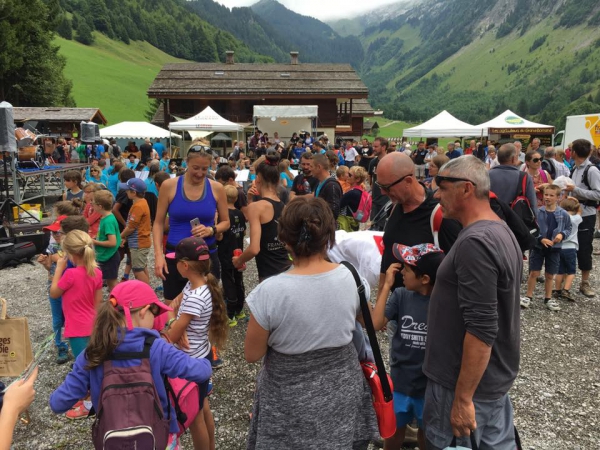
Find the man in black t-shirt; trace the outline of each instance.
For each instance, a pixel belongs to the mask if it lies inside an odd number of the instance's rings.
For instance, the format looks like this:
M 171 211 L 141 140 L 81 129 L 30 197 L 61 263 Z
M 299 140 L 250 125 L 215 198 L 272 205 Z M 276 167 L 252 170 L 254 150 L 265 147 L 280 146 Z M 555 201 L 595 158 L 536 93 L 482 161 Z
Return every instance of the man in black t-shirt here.
M 294 178 L 290 194 L 290 201 L 297 195 L 308 195 L 314 193 L 318 185 L 318 181 L 312 174 L 312 161 L 313 155 L 307 152 L 302 154 L 300 161 L 300 166 L 301 172 Z
M 411 156 L 415 165 L 415 174 L 419 181 L 422 181 L 425 177 L 425 169 L 426 167 L 425 162 L 425 158 L 427 155 L 428 151 L 423 141 L 420 141 L 417 148 L 413 152 Z
M 365 169 L 368 173 L 370 164 L 374 157 L 373 151 L 373 147 L 372 147 L 367 139 L 362 139 L 362 145 L 359 151 L 357 147 L 358 154 L 359 152 L 360 158 L 359 165 Z
M 340 203 L 343 192 L 340 184 L 335 178 L 331 176 L 329 171 L 330 163 L 326 155 L 318 154 L 313 157 L 313 174 L 319 182 L 315 191 L 315 197 L 321 198 L 327 202 L 331 209 L 336 220 L 340 212 Z
M 388 140 L 386 138 L 378 137 L 374 140 L 372 148 L 373 158 L 368 161 L 370 161 L 368 171 L 370 179 L 372 202 L 371 219 L 372 221 L 377 218 L 378 220 L 372 224 L 370 229 L 374 231 L 383 231 L 387 219 L 387 215 L 383 214 L 382 210 L 389 200 L 387 196 L 382 192 L 377 184 L 377 168 L 380 161 L 385 155 L 391 151 Z
M 439 202 L 428 189 L 415 178 L 414 164 L 408 156 L 399 152 L 393 152 L 383 157 L 378 167 L 377 176 L 377 181 L 382 192 L 387 195 L 394 204 L 393 208 L 385 228 L 383 237 L 384 247 L 380 272 L 380 286 L 383 286 L 386 271 L 395 260 L 392 251 L 393 244 L 399 243 L 405 245 L 412 246 L 425 243 L 435 243 L 431 222 L 431 218 L 435 208 Z M 454 220 L 443 219 L 439 231 L 439 247 L 447 254 L 461 230 L 460 224 Z M 393 289 L 403 286 L 402 275 L 398 273 Z
M 144 143 L 139 148 L 141 155 L 140 159 L 140 163 L 145 165 L 147 164 L 147 160 L 151 158 L 152 150 L 152 145 L 150 139 L 146 139 Z

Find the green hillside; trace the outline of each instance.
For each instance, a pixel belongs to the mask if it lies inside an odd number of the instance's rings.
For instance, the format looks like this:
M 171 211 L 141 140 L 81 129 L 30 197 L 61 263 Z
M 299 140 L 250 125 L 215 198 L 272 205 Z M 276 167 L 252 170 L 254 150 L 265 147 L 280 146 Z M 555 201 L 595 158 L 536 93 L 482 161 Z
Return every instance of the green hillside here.
M 560 4 L 546 1 L 518 0 L 510 4 L 496 0 L 426 0 L 406 12 L 390 19 L 370 17 L 371 24 L 358 36 L 366 52 L 360 74 L 370 90 L 370 100 L 374 107 L 383 110 L 388 118 L 416 121 L 425 120 L 445 109 L 461 119 L 473 123 L 480 123 L 509 108 L 531 119 L 561 127 L 566 115 L 581 114 L 600 109 L 600 28 L 595 25 L 600 17 L 600 4 L 589 0 L 565 0 Z M 468 27 L 455 25 L 469 23 Z
M 90 46 L 56 37 L 56 44 L 60 45 L 59 53 L 65 56 L 67 60 L 65 76 L 73 81 L 72 93 L 78 107 L 99 107 L 111 125 L 123 121 L 136 121 L 145 120 L 144 113 L 148 106 L 146 91 L 164 63 L 184 61 L 168 55 L 145 42 L 133 41 L 128 45 L 118 41 L 114 41 L 99 33 L 95 33 L 95 42 Z

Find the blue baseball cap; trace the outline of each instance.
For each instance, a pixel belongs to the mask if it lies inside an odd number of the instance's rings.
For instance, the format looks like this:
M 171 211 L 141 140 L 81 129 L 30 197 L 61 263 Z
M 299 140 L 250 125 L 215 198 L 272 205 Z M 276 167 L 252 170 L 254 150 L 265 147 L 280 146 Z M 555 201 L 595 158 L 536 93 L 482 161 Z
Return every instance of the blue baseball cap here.
M 131 178 L 133 179 L 129 179 L 126 183 L 119 183 L 119 189 L 130 190 L 138 193 L 142 193 L 146 192 L 147 188 L 146 183 L 142 180 L 138 178 Z

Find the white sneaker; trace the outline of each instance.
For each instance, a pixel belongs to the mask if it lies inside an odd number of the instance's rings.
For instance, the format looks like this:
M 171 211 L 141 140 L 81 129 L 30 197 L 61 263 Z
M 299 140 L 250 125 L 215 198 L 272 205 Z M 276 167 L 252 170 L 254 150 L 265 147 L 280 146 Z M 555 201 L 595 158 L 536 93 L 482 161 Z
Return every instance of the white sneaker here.
M 561 307 L 559 305 L 557 300 L 553 298 L 551 298 L 545 304 L 545 306 L 548 310 L 553 311 L 560 311 L 561 309 Z
M 531 301 L 530 297 L 522 296 L 520 298 L 520 305 L 521 307 L 526 309 L 530 307 Z

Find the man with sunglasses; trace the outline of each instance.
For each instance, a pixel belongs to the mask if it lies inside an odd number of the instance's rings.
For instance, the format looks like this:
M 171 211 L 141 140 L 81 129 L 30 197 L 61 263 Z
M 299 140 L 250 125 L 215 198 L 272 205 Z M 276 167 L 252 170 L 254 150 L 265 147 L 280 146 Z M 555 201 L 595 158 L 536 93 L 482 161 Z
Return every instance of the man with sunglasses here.
M 518 148 L 514 144 L 506 143 L 501 146 L 497 153 L 498 164 L 489 170 L 490 188 L 500 200 L 510 205 L 519 196 L 525 196 L 528 200 L 535 217 L 537 217 L 537 201 L 535 189 L 532 177 L 525 172 L 519 170 L 520 161 Z M 523 192 L 523 181 L 525 178 L 525 192 Z
M 423 371 L 428 378 L 423 416 L 428 449 L 443 449 L 449 446 L 454 436 L 459 436 L 456 445 L 468 446 L 471 434 L 481 450 L 514 450 L 515 444 L 512 407 L 508 393 L 518 373 L 520 349 L 520 283 L 523 267 L 522 252 L 511 230 L 491 209 L 489 198 L 490 186 L 489 176 L 484 163 L 474 156 L 463 156 L 444 165 L 435 180 L 439 188 L 435 195 L 440 201 L 445 218 L 453 218 L 462 224 L 463 230 L 437 271 L 435 287 L 430 299 L 426 351 Z
M 380 137 L 376 137 L 373 143 L 372 148 L 373 157 L 369 161 L 368 172 L 370 179 L 372 201 L 371 220 L 378 218 L 377 222 L 373 222 L 370 229 L 374 231 L 383 231 L 387 217 L 381 212 L 384 207 L 388 203 L 388 199 L 386 195 L 382 193 L 379 187 L 376 183 L 377 179 L 377 168 L 380 161 L 386 154 L 394 151 L 391 146 L 391 144 L 386 138 Z
M 431 224 L 434 211 L 439 202 L 433 197 L 433 193 L 415 178 L 415 166 L 410 157 L 400 152 L 392 152 L 382 158 L 377 167 L 377 180 L 375 184 L 383 195 L 387 196 L 394 205 L 386 225 L 383 238 L 384 248 L 381 265 L 379 287 L 383 286 L 386 272 L 390 265 L 397 262 L 392 252 L 393 244 L 400 244 L 411 246 L 427 243 L 435 243 Z M 456 239 L 461 228 L 459 223 L 453 220 L 443 219 L 439 231 L 439 246 L 447 254 Z M 402 287 L 403 283 L 402 275 L 398 272 L 393 288 Z

